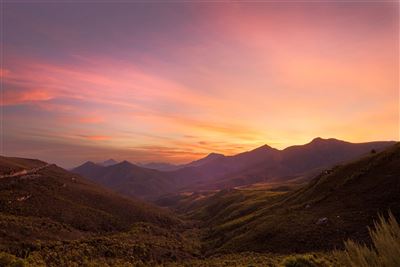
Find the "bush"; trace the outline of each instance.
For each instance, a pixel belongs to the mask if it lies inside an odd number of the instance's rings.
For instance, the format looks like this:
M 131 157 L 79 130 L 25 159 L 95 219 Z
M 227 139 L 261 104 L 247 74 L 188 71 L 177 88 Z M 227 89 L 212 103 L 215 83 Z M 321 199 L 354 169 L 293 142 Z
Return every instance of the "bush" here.
M 342 265 L 354 267 L 368 267 L 372 266 L 389 267 L 396 267 L 400 266 L 400 228 L 394 216 L 389 211 L 389 217 L 387 221 L 381 216 L 379 216 L 379 221 L 374 223 L 375 230 L 368 229 L 373 243 L 372 248 L 362 244 L 358 244 L 350 240 L 345 243 L 345 252 L 337 253 L 338 260 L 342 262 Z
M 330 266 L 330 264 L 328 263 L 323 259 L 317 257 L 313 255 L 306 254 L 304 255 L 289 256 L 284 259 L 282 263 L 282 266 L 289 267 L 321 267 Z
M 25 265 L 24 261 L 22 259 L 18 258 L 13 255 L 4 252 L 0 252 L 0 266 L 3 267 L 24 267 Z

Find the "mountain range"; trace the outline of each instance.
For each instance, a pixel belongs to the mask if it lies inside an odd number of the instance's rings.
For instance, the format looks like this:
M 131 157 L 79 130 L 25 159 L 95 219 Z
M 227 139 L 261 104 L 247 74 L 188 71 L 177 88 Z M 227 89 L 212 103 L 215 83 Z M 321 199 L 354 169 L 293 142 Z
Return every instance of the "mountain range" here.
M 309 144 L 293 146 L 280 150 L 265 145 L 250 151 L 231 156 L 225 156 L 221 154 L 211 153 L 206 157 L 182 166 L 175 170 L 161 171 L 136 165 L 126 161 L 110 166 L 101 166 L 92 162 L 87 162 L 71 171 L 74 172 L 123 194 L 153 200 L 163 195 L 184 191 L 211 190 L 229 188 L 263 182 L 298 180 L 305 181 L 322 170 L 350 160 L 355 159 L 372 151 L 379 151 L 395 143 L 390 141 L 361 143 L 352 143 L 334 139 L 315 138 Z

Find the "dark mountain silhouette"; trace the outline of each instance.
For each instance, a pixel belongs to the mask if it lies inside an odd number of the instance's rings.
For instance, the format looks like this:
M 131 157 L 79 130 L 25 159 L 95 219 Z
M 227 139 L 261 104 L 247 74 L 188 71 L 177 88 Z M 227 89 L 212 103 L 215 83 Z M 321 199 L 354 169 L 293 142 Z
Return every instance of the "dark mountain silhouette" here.
M 400 215 L 400 144 L 397 144 L 380 153 L 371 153 L 358 160 L 345 164 L 323 172 L 310 181 L 307 185 L 291 192 L 285 193 L 267 190 L 223 190 L 209 197 L 192 199 L 192 204 L 185 203 L 185 212 L 194 218 L 203 221 L 205 227 L 209 229 L 205 242 L 212 253 L 250 251 L 263 251 L 284 253 L 303 252 L 332 249 L 343 247 L 343 240 L 350 238 L 357 241 L 370 242 L 367 226 L 372 226 L 378 214 L 386 214 L 389 209 L 398 219 Z M 320 140 L 314 140 L 308 147 L 322 149 Z M 330 140 L 336 144 L 339 141 Z M 326 144 L 324 140 L 322 147 Z

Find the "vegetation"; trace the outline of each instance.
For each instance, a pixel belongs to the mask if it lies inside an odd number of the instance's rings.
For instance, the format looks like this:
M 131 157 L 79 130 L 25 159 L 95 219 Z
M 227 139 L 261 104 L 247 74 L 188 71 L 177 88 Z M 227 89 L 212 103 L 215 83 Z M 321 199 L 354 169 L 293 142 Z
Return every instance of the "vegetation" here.
M 299 255 L 289 256 L 284 259 L 281 265 L 285 267 L 328 267 L 333 266 L 333 263 L 327 260 L 320 256 L 318 256 L 311 254 L 305 254 L 303 255 Z
M 338 257 L 344 266 L 359 267 L 368 267 L 372 266 L 391 267 L 395 267 L 400 266 L 400 227 L 392 213 L 389 213 L 389 217 L 387 221 L 380 215 L 379 220 L 375 225 L 375 229 L 370 229 L 370 234 L 372 241 L 372 246 L 368 246 L 364 244 L 360 244 L 354 241 L 350 240 L 346 242 L 346 248 L 345 252 L 338 252 Z
M 22 267 L 26 266 L 26 261 L 15 256 L 11 254 L 3 252 L 0 252 L 0 266 L 9 267 Z

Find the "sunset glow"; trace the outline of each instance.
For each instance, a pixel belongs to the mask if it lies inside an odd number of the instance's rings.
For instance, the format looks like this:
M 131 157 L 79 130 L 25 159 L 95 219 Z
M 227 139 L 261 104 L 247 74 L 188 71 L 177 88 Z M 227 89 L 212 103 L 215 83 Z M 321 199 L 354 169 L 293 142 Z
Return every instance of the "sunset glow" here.
M 355 142 L 379 140 L 399 140 L 399 10 L 396 2 L 365 3 L 291 3 L 201 3 L 71 4 L 32 4 L 4 3 L 3 66 L 1 70 L 3 85 L 3 154 L 42 159 L 70 168 L 87 159 L 97 161 L 111 158 L 135 162 L 164 161 L 175 163 L 188 162 L 213 152 L 229 155 L 252 149 L 264 144 L 279 148 L 305 143 L 318 136 L 332 137 Z

